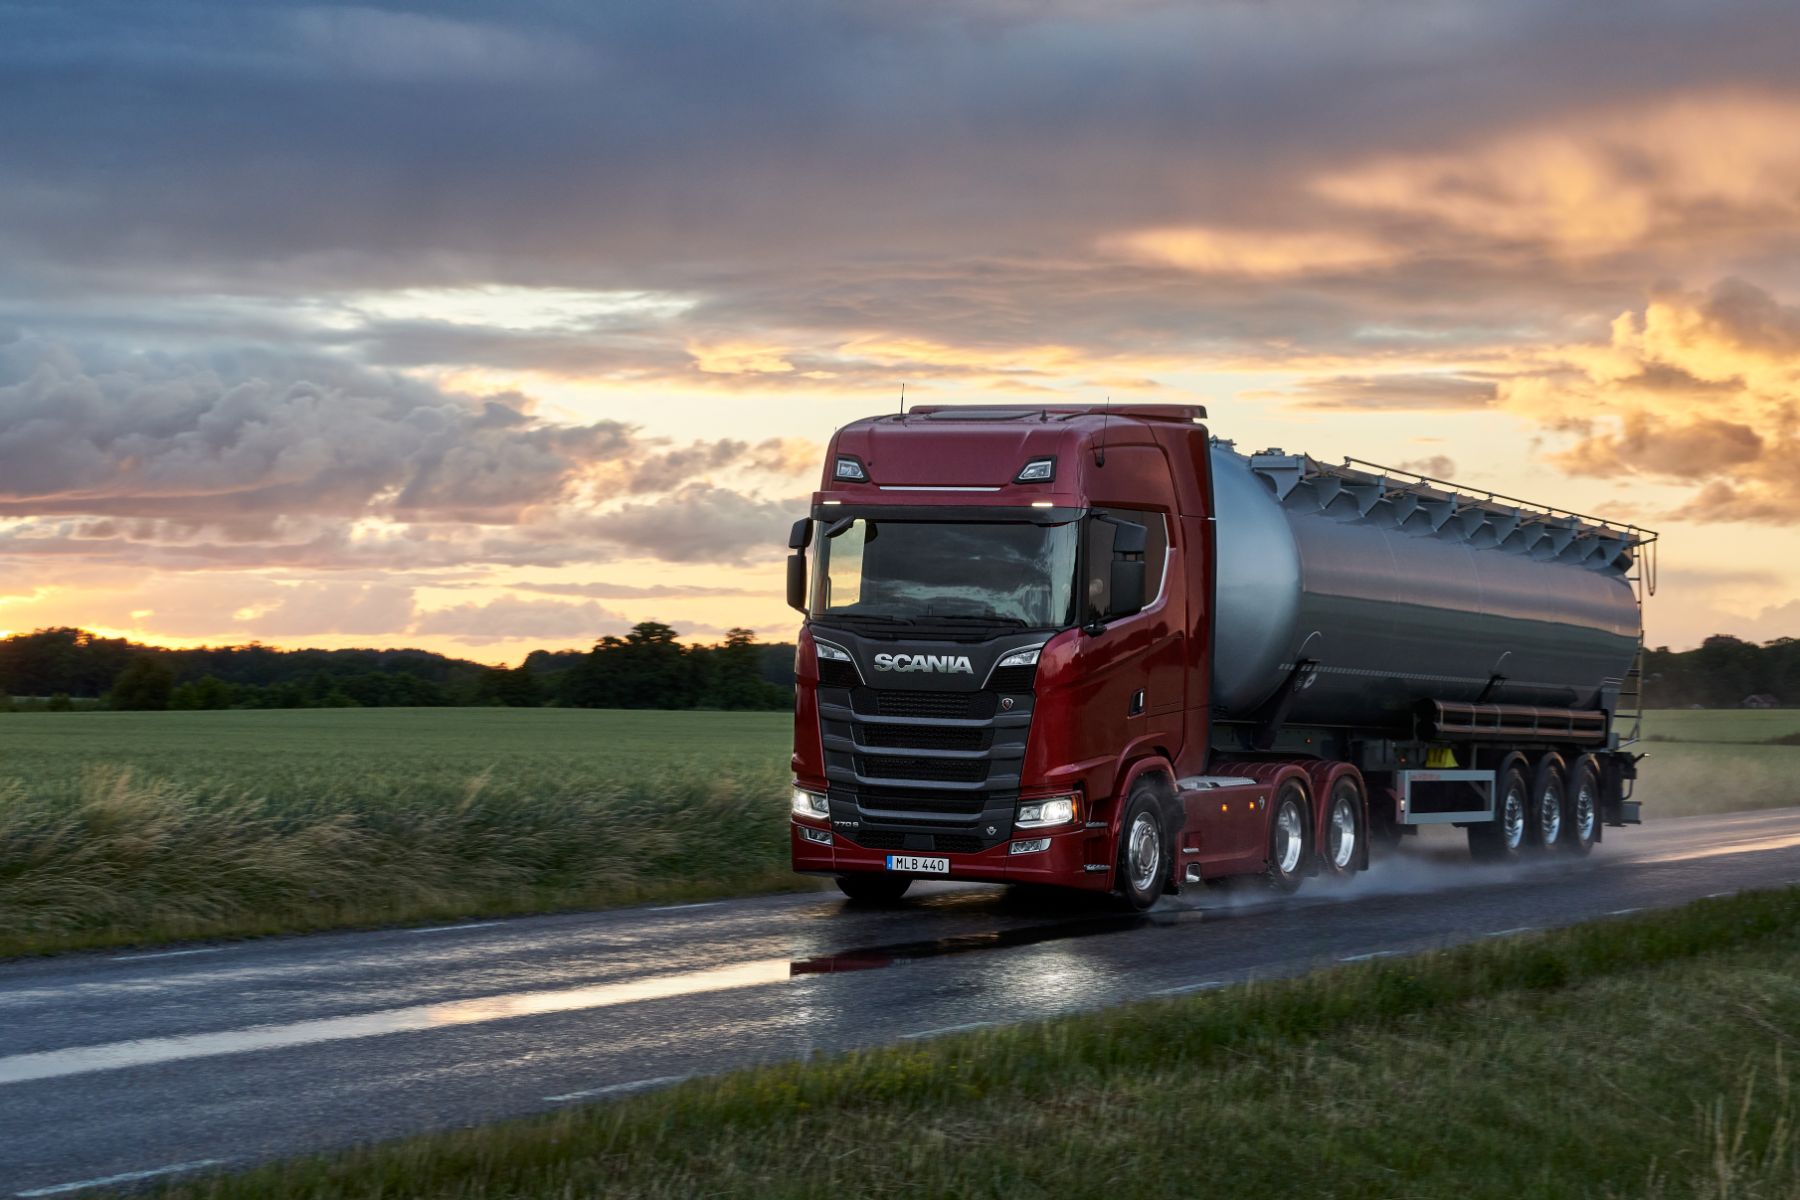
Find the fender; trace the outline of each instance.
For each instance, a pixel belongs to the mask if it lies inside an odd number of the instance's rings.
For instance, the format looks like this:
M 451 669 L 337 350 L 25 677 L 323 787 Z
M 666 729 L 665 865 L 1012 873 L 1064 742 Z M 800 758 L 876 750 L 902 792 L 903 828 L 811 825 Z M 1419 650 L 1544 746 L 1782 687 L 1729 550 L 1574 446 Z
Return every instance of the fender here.
M 1218 763 L 1213 769 L 1216 773 L 1253 779 L 1270 790 L 1270 800 L 1264 819 L 1271 828 L 1275 810 L 1274 797 L 1290 778 L 1299 782 L 1313 811 L 1311 815 L 1316 827 L 1319 802 L 1307 766 L 1314 760 L 1262 760 Z M 1315 834 L 1310 840 L 1309 853 L 1316 856 L 1318 844 Z M 1269 840 L 1265 837 L 1265 848 Z
M 1126 798 L 1139 780 L 1150 775 L 1160 775 L 1165 785 L 1162 789 L 1165 826 L 1172 840 L 1179 838 L 1183 826 L 1174 782 L 1176 777 L 1173 765 L 1167 757 L 1159 752 L 1153 752 L 1132 761 L 1123 774 L 1120 785 L 1115 791 L 1115 803 L 1108 825 L 1109 841 L 1115 851 L 1121 828 Z

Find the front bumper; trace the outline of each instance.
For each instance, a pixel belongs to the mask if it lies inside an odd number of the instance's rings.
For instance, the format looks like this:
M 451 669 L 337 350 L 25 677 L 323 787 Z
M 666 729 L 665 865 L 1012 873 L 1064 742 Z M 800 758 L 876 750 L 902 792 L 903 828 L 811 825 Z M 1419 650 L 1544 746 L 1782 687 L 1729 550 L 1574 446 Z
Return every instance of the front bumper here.
M 1112 870 L 1105 831 L 1076 827 L 1061 832 L 1015 831 L 1014 840 L 1048 837 L 1049 849 L 1026 854 L 1012 854 L 1009 841 L 975 853 L 934 853 L 930 851 L 901 851 L 949 859 L 949 874 L 918 875 L 913 878 L 1003 883 L 1029 883 L 1106 892 L 1112 886 Z M 809 840 L 801 833 L 802 822 L 790 820 L 790 842 L 793 869 L 798 873 L 832 875 L 863 873 L 886 873 L 886 858 L 891 851 L 862 847 L 840 832 L 832 832 L 829 846 Z M 823 825 L 806 825 L 816 832 L 824 831 Z

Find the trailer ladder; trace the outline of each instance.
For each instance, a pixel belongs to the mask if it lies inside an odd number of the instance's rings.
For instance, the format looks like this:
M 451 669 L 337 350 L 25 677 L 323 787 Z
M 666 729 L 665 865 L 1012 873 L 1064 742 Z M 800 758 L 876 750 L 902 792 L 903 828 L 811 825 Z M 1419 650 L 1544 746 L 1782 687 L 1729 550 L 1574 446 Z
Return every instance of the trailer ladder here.
M 1642 731 L 1645 645 L 1643 631 L 1643 611 L 1646 595 L 1654 595 L 1656 587 L 1656 534 L 1651 534 L 1639 546 L 1633 556 L 1627 582 L 1631 584 L 1639 615 L 1637 641 L 1632 665 L 1621 684 L 1616 704 L 1614 722 L 1630 721 L 1630 730 L 1620 738 L 1618 745 L 1621 749 L 1635 744 L 1641 739 Z

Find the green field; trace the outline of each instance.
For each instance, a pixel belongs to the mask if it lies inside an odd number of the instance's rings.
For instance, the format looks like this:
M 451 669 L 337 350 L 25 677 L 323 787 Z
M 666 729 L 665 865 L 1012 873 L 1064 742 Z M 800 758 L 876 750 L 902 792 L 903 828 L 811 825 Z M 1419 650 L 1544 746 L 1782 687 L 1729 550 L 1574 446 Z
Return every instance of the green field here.
M 786 842 L 787 714 L 478 709 L 10 714 L 0 723 L 0 954 L 67 947 L 605 905 L 807 886 L 788 871 Z
M 814 886 L 788 872 L 785 827 L 789 716 L 783 713 L 626 712 L 544 709 L 333 709 L 154 713 L 17 713 L 0 716 L 0 953 L 616 904 Z M 1800 711 L 1650 713 L 1644 766 L 1638 792 L 1648 818 L 1800 803 L 1800 746 L 1766 743 L 1800 731 Z
M 1704 901 L 1680 910 L 1526 936 L 1032 1024 L 696 1080 L 656 1093 L 173 1186 L 163 1195 L 188 1200 L 592 1197 L 1196 1197 L 1487 1199 L 1632 1197 L 1773 1200 L 1800 1196 L 1800 1105 L 1790 1068 L 1800 1024 L 1800 890 Z

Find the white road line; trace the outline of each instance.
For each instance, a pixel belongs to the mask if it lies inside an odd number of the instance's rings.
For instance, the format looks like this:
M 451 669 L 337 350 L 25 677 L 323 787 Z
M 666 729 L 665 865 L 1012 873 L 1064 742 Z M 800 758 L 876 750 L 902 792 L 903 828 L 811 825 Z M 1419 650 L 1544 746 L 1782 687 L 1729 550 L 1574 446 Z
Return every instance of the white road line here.
M 407 1032 L 440 1031 L 448 1027 L 574 1011 L 787 982 L 791 976 L 791 963 L 786 957 L 746 962 L 707 970 L 643 977 L 589 986 L 490 995 L 347 1015 L 197 1034 L 145 1038 L 0 1057 L 0 1085 L 154 1064 Z
M 1640 911 L 1642 910 L 1641 906 L 1632 906 L 1613 910 L 1611 910 L 1605 915 L 1624 915 Z
M 486 928 L 499 926 L 504 923 L 499 921 L 487 921 L 489 922 L 468 923 L 431 927 L 415 928 L 404 932 L 419 934 L 445 932 Z
M 649 1078 L 545 1097 L 546 1102 L 559 1102 L 608 1095 L 624 1094 L 678 1083 L 694 1077 L 690 1075 L 674 1075 Z
M 1373 952 L 1341 957 L 1340 962 L 1356 962 L 1399 955 L 1401 951 L 1393 950 L 1378 950 Z
M 1481 935 L 1487 938 L 1498 938 L 1534 931 L 1535 927 L 1529 926 L 1522 926 L 1496 931 L 1492 931 Z
M 115 956 L 111 960 L 116 962 L 137 961 L 187 956 L 203 955 L 222 952 L 226 947 L 205 948 L 146 953 Z
M 53 1185 L 16 1192 L 18 1198 L 31 1198 L 59 1195 L 92 1188 L 133 1182 L 220 1165 L 230 1160 L 224 1159 L 203 1159 L 157 1168 L 68 1183 Z
M 1153 991 L 1149 995 L 1171 995 L 1216 989 L 1226 986 L 1225 981 L 1209 980 L 1161 989 Z
M 709 907 L 718 905 L 724 902 L 716 900 L 714 901 L 678 904 L 654 907 L 650 911 L 658 912 L 675 911 Z
M 899 1035 L 900 1040 L 914 1040 L 932 1037 L 939 1035 L 973 1030 L 990 1027 L 998 1023 L 991 1021 L 983 1021 L 936 1028 Z

